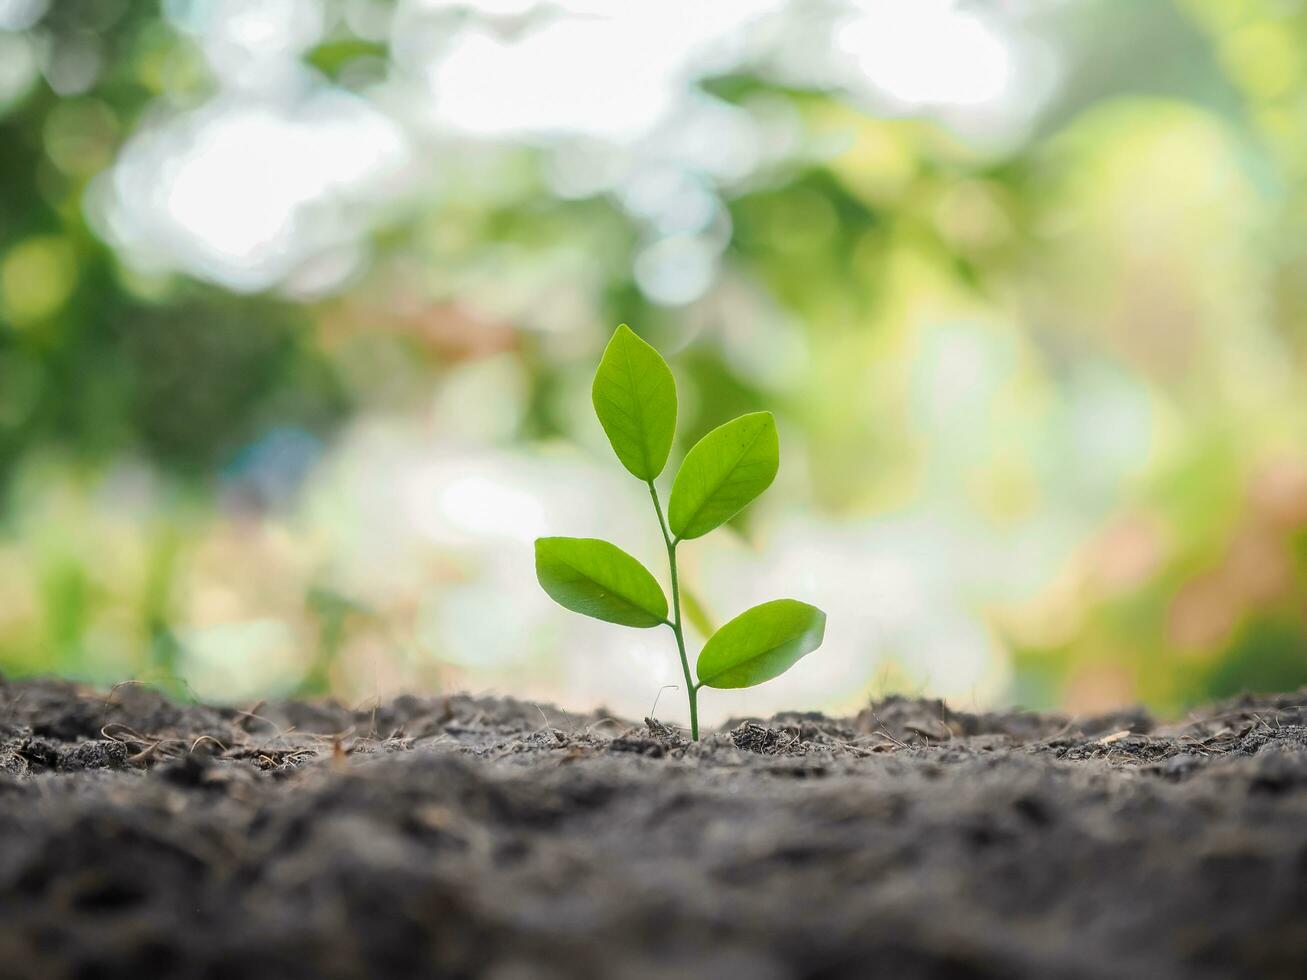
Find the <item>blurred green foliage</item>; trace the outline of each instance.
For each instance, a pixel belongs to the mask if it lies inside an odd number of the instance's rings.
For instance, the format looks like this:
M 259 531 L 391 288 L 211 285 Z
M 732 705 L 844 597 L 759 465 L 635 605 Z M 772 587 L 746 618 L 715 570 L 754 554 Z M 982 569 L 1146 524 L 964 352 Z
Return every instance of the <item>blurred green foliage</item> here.
M 217 86 L 194 37 L 152 3 L 51 3 L 39 20 L 0 36 L 33 57 L 31 78 L 0 99 L 0 669 L 60 671 L 101 680 L 191 678 L 188 656 L 212 667 L 205 644 L 261 651 L 253 659 L 282 665 L 266 675 L 233 658 L 255 688 L 360 691 L 344 661 L 391 657 L 404 684 L 458 682 L 421 631 L 425 598 L 396 591 L 384 602 L 344 585 L 331 547 L 346 517 L 315 520 L 299 493 L 345 433 L 371 419 L 432 417 L 435 428 L 473 424 L 429 400 L 479 364 L 521 402 L 501 428 L 458 437 L 521 451 L 581 437 L 577 395 L 606 331 L 626 320 L 676 355 L 687 390 L 676 454 L 721 420 L 767 403 L 802 445 L 807 475 L 791 496 L 834 527 L 902 513 L 958 528 L 962 546 L 991 557 L 942 561 L 1006 658 L 997 697 L 1091 708 L 1137 698 L 1168 709 L 1218 694 L 1307 684 L 1307 141 L 1307 6 L 1273 0 L 1067 3 L 1048 29 L 1063 41 L 1061 86 L 1029 135 L 983 152 L 928 118 L 885 118 L 850 99 L 737 70 L 702 81 L 702 91 L 741 111 L 773 110 L 792 120 L 801 148 L 720 189 L 728 235 L 714 290 L 688 305 L 653 302 L 634 273 L 646 231 L 608 193 L 557 194 L 540 148 L 454 149 L 440 143 L 442 175 L 375 209 L 359 270 L 325 292 L 235 291 L 173 271 L 142 271 L 87 218 L 122 148 L 161 112 L 187 112 L 214 96 Z M 391 43 L 355 32 L 344 16 L 300 60 L 325 82 L 358 90 L 387 70 Z M 465 581 L 459 556 L 423 556 L 433 587 L 455 590 Z M 1029 567 L 996 592 L 970 561 Z M 85 83 L 56 78 L 61 55 L 95 64 Z M 887 659 L 916 678 L 908 644 Z M 885 655 L 866 652 L 866 692 Z

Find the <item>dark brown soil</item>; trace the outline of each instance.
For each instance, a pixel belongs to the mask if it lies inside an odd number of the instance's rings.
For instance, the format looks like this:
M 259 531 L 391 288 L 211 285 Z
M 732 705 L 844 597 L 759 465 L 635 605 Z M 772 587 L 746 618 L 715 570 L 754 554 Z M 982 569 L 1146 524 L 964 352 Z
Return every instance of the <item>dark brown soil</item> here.
M 971 715 L 935 702 L 889 699 L 845 720 L 806 714 L 737 723 L 693 746 L 672 730 L 497 699 L 406 698 L 369 710 L 303 703 L 249 705 L 249 710 L 178 704 L 136 684 L 98 693 L 62 681 L 0 682 L 0 976 L 7 978 L 315 977 L 672 978 L 1110 978 L 1307 977 L 1307 692 L 1214 705 L 1179 724 L 1159 725 L 1139 711 L 1080 721 L 1034 714 Z

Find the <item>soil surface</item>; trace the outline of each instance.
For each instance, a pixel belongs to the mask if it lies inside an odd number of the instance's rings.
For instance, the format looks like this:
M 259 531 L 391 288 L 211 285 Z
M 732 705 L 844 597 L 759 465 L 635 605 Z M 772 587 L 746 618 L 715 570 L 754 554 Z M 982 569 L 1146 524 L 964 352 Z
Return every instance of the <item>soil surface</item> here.
M 331 703 L 276 703 L 235 708 L 176 703 L 139 684 L 99 692 L 60 681 L 0 681 L 0 978 L 318 977 L 667 978 L 1182 978 L 1307 977 L 1307 692 L 1215 704 L 1178 723 L 1160 724 L 1139 710 L 1083 720 L 1049 715 L 956 713 L 937 701 L 889 699 L 844 720 L 803 713 L 736 722 L 692 745 L 673 729 L 501 699 L 407 697 L 356 711 Z

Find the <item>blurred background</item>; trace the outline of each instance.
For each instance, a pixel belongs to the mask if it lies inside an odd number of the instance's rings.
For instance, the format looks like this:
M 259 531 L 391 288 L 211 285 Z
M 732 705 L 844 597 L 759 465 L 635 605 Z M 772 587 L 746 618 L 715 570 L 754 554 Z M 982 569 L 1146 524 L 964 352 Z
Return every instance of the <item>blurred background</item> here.
M 55 672 L 106 684 L 137 677 L 206 700 L 331 693 L 355 704 L 401 692 L 497 692 L 641 717 L 680 674 L 670 634 L 588 622 L 553 605 L 535 584 L 530 541 L 540 533 L 610 537 L 662 575 L 665 558 L 645 490 L 617 464 L 589 407 L 589 381 L 611 330 L 625 320 L 667 355 L 683 406 L 673 462 L 704 432 L 743 410 L 774 409 L 782 432 L 778 483 L 731 528 L 683 548 L 683 578 L 713 622 L 781 594 L 819 602 L 831 615 L 825 647 L 773 685 L 703 698 L 706 720 L 785 707 L 846 711 L 887 692 L 948 696 L 959 708 L 1012 704 L 1089 711 L 1138 700 L 1169 712 L 1210 696 L 1307 684 L 1307 2 L 1296 0 L 654 0 L 619 4 L 590 0 L 0 0 L 0 672 Z M 665 691 L 658 715 L 678 719 L 684 696 Z

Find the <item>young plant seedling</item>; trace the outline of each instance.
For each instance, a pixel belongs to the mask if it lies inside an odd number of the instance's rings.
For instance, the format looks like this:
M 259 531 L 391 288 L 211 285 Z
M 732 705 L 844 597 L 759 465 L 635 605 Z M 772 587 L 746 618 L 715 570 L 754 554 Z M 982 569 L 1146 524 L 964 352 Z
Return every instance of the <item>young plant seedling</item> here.
M 666 517 L 654 482 L 666 465 L 675 431 L 677 408 L 675 383 L 669 367 L 657 351 L 623 323 L 608 344 L 593 382 L 592 399 L 596 414 L 621 464 L 648 487 L 667 551 L 672 599 L 670 614 L 666 596 L 656 579 L 638 560 L 607 541 L 588 538 L 549 537 L 536 539 L 536 573 L 543 590 L 565 608 L 605 621 L 637 628 L 670 627 L 675 637 L 688 694 L 692 739 L 699 740 L 697 694 L 702 687 L 725 689 L 751 687 L 778 676 L 822 643 L 826 617 L 820 609 L 794 599 L 778 599 L 750 608 L 712 633 L 699 655 L 693 680 L 686 652 L 676 549 L 684 541 L 701 537 L 732 518 L 773 483 L 780 462 L 775 418 L 768 411 L 743 415 L 709 432 L 687 454 L 674 480 Z

